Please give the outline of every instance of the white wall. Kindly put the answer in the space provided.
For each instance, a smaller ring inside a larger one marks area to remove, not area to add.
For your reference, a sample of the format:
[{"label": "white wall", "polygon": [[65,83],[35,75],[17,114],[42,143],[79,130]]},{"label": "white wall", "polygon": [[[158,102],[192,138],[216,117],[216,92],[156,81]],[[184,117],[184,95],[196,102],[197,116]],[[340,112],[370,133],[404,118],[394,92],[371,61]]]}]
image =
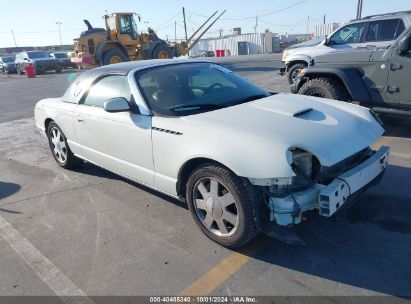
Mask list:
[{"label": "white wall", "polygon": [[232,55],[238,55],[238,42],[249,42],[249,50],[250,54],[261,54],[265,53],[264,34],[255,34],[245,34],[237,36],[232,36],[220,38],[202,39],[193,47],[192,53],[201,50],[207,50],[211,51],[220,50],[229,50]]}]

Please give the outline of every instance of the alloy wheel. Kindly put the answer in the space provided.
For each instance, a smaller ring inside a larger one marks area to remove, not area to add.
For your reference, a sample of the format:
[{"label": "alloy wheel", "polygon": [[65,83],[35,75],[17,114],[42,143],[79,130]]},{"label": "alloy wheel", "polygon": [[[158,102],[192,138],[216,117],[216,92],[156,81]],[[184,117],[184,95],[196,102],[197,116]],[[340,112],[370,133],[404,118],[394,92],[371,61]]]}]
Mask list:
[{"label": "alloy wheel", "polygon": [[54,154],[56,158],[60,163],[64,164],[67,160],[67,154],[68,152],[66,143],[60,131],[56,128],[52,128],[50,132],[50,137],[51,147]]},{"label": "alloy wheel", "polygon": [[233,235],[237,231],[239,223],[239,215],[235,198],[227,188],[227,187],[217,180],[212,178],[204,177],[197,181],[193,189],[193,202],[197,216],[204,227],[213,234],[220,237],[228,237]]}]

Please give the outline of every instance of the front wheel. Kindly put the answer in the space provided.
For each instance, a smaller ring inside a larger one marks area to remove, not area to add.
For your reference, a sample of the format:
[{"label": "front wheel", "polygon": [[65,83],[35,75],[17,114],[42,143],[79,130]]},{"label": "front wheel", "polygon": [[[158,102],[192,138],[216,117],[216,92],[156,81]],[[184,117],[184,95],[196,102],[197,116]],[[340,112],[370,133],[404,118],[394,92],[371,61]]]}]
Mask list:
[{"label": "front wheel", "polygon": [[318,97],[331,99],[343,101],[349,101],[350,99],[349,94],[343,84],[339,81],[335,79],[327,78],[316,78],[308,81],[300,88],[298,94]]},{"label": "front wheel", "polygon": [[22,75],[23,75],[24,71],[22,69],[20,65],[16,65],[17,74]]},{"label": "front wheel", "polygon": [[174,51],[167,45],[163,43],[156,46],[152,54],[152,59],[170,59],[174,57]]},{"label": "front wheel", "polygon": [[110,49],[104,54],[103,59],[103,65],[115,64],[128,61],[128,57],[121,51],[117,49]]},{"label": "front wheel", "polygon": [[252,196],[245,181],[230,171],[220,166],[216,165],[210,163],[197,168],[189,178],[186,189],[186,197],[190,211],[195,221],[205,235],[214,241],[223,246],[230,248],[235,248],[243,246],[254,238],[258,232],[254,222]]},{"label": "front wheel", "polygon": [[47,132],[49,144],[52,153],[54,158],[58,165],[64,168],[68,169],[72,169],[82,164],[82,160],[78,158],[73,154],[68,145],[67,139],[57,124],[53,122],[51,122],[48,127]]},{"label": "front wheel", "polygon": [[292,85],[295,81],[301,71],[307,67],[307,65],[302,63],[298,63],[294,65],[288,70],[287,78],[290,85]]}]

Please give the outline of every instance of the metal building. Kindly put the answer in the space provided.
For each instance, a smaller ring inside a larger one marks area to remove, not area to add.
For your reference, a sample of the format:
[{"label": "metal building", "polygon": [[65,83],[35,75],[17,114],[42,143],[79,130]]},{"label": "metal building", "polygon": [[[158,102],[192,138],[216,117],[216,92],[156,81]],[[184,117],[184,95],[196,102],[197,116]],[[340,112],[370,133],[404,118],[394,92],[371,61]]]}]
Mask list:
[{"label": "metal building", "polygon": [[257,34],[252,34],[232,35],[219,38],[209,38],[201,39],[197,45],[193,48],[192,52],[196,52],[202,50],[216,51],[217,50],[224,50],[229,51],[231,55],[248,54],[261,54],[266,53],[266,34],[256,33]]}]

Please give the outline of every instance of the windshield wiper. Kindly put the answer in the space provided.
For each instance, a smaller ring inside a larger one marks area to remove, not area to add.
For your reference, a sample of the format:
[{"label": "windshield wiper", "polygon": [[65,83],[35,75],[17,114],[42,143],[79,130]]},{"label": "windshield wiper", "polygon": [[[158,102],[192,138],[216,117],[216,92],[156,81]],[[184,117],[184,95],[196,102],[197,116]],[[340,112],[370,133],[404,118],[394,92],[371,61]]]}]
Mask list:
[{"label": "windshield wiper", "polygon": [[225,107],[225,106],[217,104],[190,104],[186,105],[180,105],[169,109],[169,110],[177,112],[199,110],[207,110],[220,109]]}]

